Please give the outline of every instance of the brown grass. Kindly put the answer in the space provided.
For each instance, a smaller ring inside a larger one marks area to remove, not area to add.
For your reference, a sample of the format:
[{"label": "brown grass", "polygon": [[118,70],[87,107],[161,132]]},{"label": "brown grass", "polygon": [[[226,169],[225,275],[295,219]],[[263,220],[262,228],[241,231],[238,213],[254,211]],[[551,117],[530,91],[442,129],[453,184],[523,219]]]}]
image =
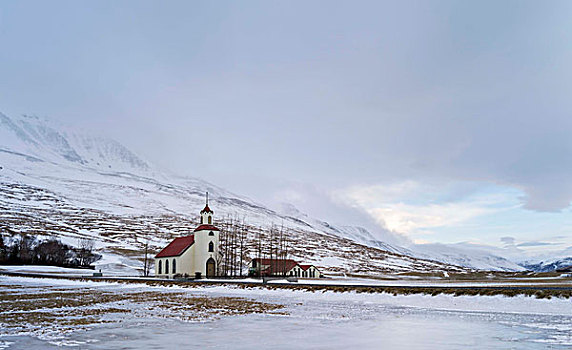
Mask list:
[{"label": "brown grass", "polygon": [[0,291],[0,327],[6,330],[47,332],[54,331],[62,334],[69,330],[105,323],[119,323],[123,318],[118,315],[127,314],[131,317],[150,318],[154,317],[169,318],[176,318],[183,321],[200,321],[227,316],[261,313],[272,314],[285,314],[283,305],[266,303],[238,297],[218,297],[198,296],[183,292],[159,291],[127,291],[123,290],[107,291],[92,288],[60,289],[46,287],[42,289],[0,284],[0,287],[5,287],[10,290]]}]

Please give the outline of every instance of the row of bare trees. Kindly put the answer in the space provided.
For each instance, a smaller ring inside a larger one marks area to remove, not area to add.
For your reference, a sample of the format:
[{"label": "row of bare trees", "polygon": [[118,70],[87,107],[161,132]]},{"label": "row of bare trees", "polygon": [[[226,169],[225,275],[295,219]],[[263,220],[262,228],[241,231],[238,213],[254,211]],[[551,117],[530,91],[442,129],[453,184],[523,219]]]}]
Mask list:
[{"label": "row of bare trees", "polygon": [[46,240],[40,240],[35,235],[23,234],[25,235],[15,236],[10,238],[0,237],[0,263],[5,264],[25,264],[46,265],[66,267],[88,267],[94,262],[100,258],[99,254],[94,253],[94,244],[92,240],[88,239],[79,239],[76,247],[65,244],[55,238],[51,238]]},{"label": "row of bare trees", "polygon": [[219,238],[219,252],[217,264],[219,270],[218,273],[219,276],[234,277],[239,277],[243,276],[245,269],[245,265],[249,259],[250,247],[247,241],[249,233],[249,229],[246,225],[244,219],[240,220],[237,216],[228,216],[226,220],[221,223],[222,229]]},{"label": "row of bare trees", "polygon": [[292,243],[289,230],[285,229],[282,224],[279,228],[273,224],[267,228],[249,225],[246,224],[244,219],[240,219],[236,216],[228,216],[220,225],[222,229],[220,236],[219,255],[217,265],[219,268],[218,275],[229,277],[242,277],[248,274],[257,274],[257,271],[248,271],[248,265],[252,258],[277,260],[277,262],[270,265],[270,270],[266,272],[273,275],[286,275],[288,266],[285,260],[288,258]]}]

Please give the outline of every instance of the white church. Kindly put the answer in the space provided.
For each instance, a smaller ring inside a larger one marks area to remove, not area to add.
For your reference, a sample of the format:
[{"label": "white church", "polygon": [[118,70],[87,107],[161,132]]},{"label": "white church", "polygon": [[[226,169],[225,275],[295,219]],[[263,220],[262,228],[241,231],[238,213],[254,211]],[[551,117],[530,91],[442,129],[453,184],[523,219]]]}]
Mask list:
[{"label": "white church", "polygon": [[213,225],[213,216],[214,212],[209,208],[208,201],[208,193],[205,207],[200,213],[200,225],[189,235],[181,237],[175,239],[155,256],[155,276],[162,278],[173,278],[176,274],[185,277],[213,277],[217,276],[218,266],[216,265],[220,262],[219,241],[220,230]]}]

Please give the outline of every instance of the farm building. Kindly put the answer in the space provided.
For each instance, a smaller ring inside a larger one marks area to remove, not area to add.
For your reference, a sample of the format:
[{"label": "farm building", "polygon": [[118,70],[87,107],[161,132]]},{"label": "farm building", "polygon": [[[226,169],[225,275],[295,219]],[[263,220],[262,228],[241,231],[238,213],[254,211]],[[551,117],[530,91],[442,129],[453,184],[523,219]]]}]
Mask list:
[{"label": "farm building", "polygon": [[322,277],[321,272],[314,265],[306,264],[300,264],[294,260],[290,259],[263,259],[255,258],[250,262],[249,269],[249,275],[261,277],[272,276],[298,277],[301,278],[318,278]]}]

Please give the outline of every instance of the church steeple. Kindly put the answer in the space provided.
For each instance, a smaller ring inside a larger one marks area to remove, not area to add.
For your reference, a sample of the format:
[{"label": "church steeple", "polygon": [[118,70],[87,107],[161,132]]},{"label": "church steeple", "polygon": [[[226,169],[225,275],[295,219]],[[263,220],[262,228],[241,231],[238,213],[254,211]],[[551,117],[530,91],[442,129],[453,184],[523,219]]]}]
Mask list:
[{"label": "church steeple", "polygon": [[200,212],[201,216],[201,224],[207,224],[212,225],[213,223],[213,216],[214,212],[209,208],[208,201],[208,192],[206,192],[206,204],[203,210]]}]

